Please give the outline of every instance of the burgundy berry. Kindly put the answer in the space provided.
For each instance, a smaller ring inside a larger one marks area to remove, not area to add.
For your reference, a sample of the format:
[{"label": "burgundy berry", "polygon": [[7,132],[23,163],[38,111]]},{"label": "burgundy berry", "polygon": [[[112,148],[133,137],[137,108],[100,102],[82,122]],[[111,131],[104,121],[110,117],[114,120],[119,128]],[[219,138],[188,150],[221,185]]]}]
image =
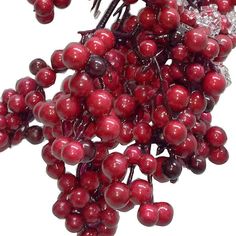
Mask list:
[{"label": "burgundy berry", "polygon": [[135,125],[133,130],[134,138],[135,139],[137,143],[143,144],[147,144],[150,140],[152,135],[152,127],[148,124],[144,122],[141,122],[136,125]]},{"label": "burgundy berry", "polygon": [[61,192],[68,193],[72,191],[76,186],[78,183],[77,179],[76,178],[73,174],[69,173],[66,173],[62,175],[59,179],[57,185],[58,183],[58,187]]},{"label": "burgundy berry", "polygon": [[90,54],[87,48],[83,45],[79,43],[73,42],[69,44],[68,44],[64,50],[63,53],[63,62],[68,69],[80,70],[84,68],[89,59]]},{"label": "burgundy berry", "polygon": [[107,49],[105,44],[103,40],[98,37],[94,37],[90,38],[90,39],[86,41],[85,46],[89,49],[91,53],[99,56],[103,56],[106,52],[106,48]]},{"label": "burgundy berry", "polygon": [[36,13],[36,18],[38,21],[39,22],[42,24],[48,24],[52,22],[54,18],[55,14],[54,13],[54,9],[50,14],[45,16],[39,15]]},{"label": "burgundy berry", "polygon": [[89,94],[93,89],[93,84],[92,80],[90,76],[84,72],[77,72],[79,73],[75,73],[70,79],[69,84],[69,88],[72,94],[78,97],[87,97]]},{"label": "burgundy berry", "polygon": [[26,96],[29,92],[33,91],[37,88],[37,84],[35,80],[29,77],[24,77],[26,78],[23,78],[17,81],[16,86],[15,84],[16,92],[24,96]]},{"label": "burgundy berry", "polygon": [[182,143],[187,137],[187,130],[185,126],[181,123],[177,121],[171,121],[164,127],[163,134],[165,139],[169,144],[178,145]]},{"label": "burgundy berry", "polygon": [[104,197],[106,201],[107,204],[113,209],[119,209],[125,207],[128,202],[130,198],[130,192],[129,188],[126,184],[118,182],[114,182],[105,189]]},{"label": "burgundy berry", "polygon": [[168,122],[170,119],[167,111],[165,107],[166,106],[161,105],[156,107],[152,114],[152,120],[157,128],[161,128],[165,126]]},{"label": "burgundy berry", "polygon": [[154,40],[146,40],[142,41],[139,45],[139,50],[142,56],[146,58],[150,58],[155,56],[157,52],[157,48],[158,49],[156,44]]},{"label": "burgundy berry", "polygon": [[180,85],[174,85],[168,89],[167,92],[167,100],[169,105],[172,110],[178,112],[176,111],[181,111],[185,108],[187,107],[189,100],[189,91],[184,87]]},{"label": "burgundy berry", "polygon": [[203,78],[205,74],[205,70],[203,65],[197,63],[193,63],[193,64],[188,65],[186,69],[186,73],[187,77],[190,82],[200,82]]},{"label": "burgundy berry", "polygon": [[62,57],[63,53],[63,50],[55,50],[51,56],[51,61],[52,69],[53,67],[54,71],[59,72],[64,72],[66,69],[65,65],[64,65]]},{"label": "burgundy berry", "polygon": [[59,137],[55,139],[54,140],[51,146],[51,151],[54,156],[58,159],[61,160],[62,156],[61,155],[62,150],[65,145],[71,141],[71,139],[67,137]]},{"label": "burgundy berry", "polygon": [[125,176],[127,171],[128,165],[128,163],[125,156],[117,152],[114,152],[107,156],[107,158],[103,161],[102,166],[102,170],[103,172],[109,179],[114,180],[122,180]]},{"label": "burgundy berry", "polygon": [[205,110],[207,106],[207,101],[203,93],[197,90],[196,90],[191,93],[188,107],[191,112],[196,115],[199,114],[203,113]]},{"label": "burgundy berry", "polygon": [[70,203],[72,204],[74,208],[84,208],[87,203],[89,202],[90,196],[88,192],[84,188],[80,187],[81,188],[76,188],[70,193],[69,198]]},{"label": "burgundy berry", "polygon": [[218,147],[222,146],[226,143],[227,139],[227,136],[225,132],[222,128],[216,126],[212,126],[212,127],[208,129],[206,134],[205,136],[206,140],[210,145],[214,147]]},{"label": "burgundy berry", "polygon": [[60,219],[64,219],[70,214],[72,210],[72,206],[69,201],[65,200],[57,200],[57,202],[55,202],[52,209],[53,213],[56,217]]},{"label": "burgundy berry", "polygon": [[152,27],[154,24],[156,20],[156,15],[154,10],[150,7],[146,7],[144,8],[139,12],[138,17],[139,23],[144,29],[148,29]]},{"label": "burgundy berry", "polygon": [[151,175],[156,171],[157,165],[156,160],[152,155],[148,154],[143,154],[145,155],[142,155],[139,161],[139,165],[138,163],[141,172],[147,175]]},{"label": "burgundy berry", "polygon": [[83,217],[87,224],[91,224],[100,222],[100,218],[101,210],[98,204],[96,203],[89,203],[83,207],[82,213]]},{"label": "burgundy berry", "polygon": [[131,200],[134,204],[138,204],[139,205],[143,203],[149,203],[152,201],[153,195],[153,189],[152,185],[150,185],[147,181],[140,179],[136,179],[138,180],[134,180],[130,185],[130,192]]},{"label": "burgundy berry", "polygon": [[156,207],[158,212],[159,218],[157,222],[157,225],[160,226],[165,226],[167,225],[172,221],[174,213],[173,207],[168,203],[166,202],[157,202],[159,203],[154,203],[155,207]]},{"label": "burgundy berry", "polygon": [[171,180],[176,180],[180,175],[182,171],[182,164],[177,159],[171,158],[169,158],[162,163],[162,167],[164,175],[170,179]]},{"label": "burgundy berry", "polygon": [[71,2],[71,0],[53,0],[54,5],[58,8],[63,9],[69,6]]},{"label": "burgundy berry", "polygon": [[61,153],[62,158],[65,162],[67,164],[71,165],[75,165],[81,162],[84,157],[84,150],[80,142],[76,141],[73,141],[66,144],[65,145],[62,150]]},{"label": "burgundy berry", "polygon": [[108,207],[108,208],[100,213],[101,218],[101,222],[106,226],[109,228],[112,228],[117,226],[119,222],[120,217],[118,212],[114,210],[113,209]]},{"label": "burgundy berry", "polygon": [[36,0],[34,4],[34,9],[37,15],[42,16],[47,16],[51,14],[54,8],[54,4],[52,0]]},{"label": "burgundy berry", "polygon": [[81,107],[79,102],[77,98],[70,95],[64,95],[66,96],[61,96],[56,102],[56,111],[61,120],[73,120],[79,116],[81,112]]},{"label": "burgundy berry", "polygon": [[177,10],[171,7],[169,8],[165,8],[161,9],[161,10],[159,14],[159,20],[160,26],[164,28],[165,29],[169,30],[173,30],[177,28],[180,23],[180,16]]},{"label": "burgundy berry", "polygon": [[36,75],[35,79],[38,85],[42,87],[47,88],[54,84],[56,80],[56,74],[53,70],[48,67],[46,67],[39,70],[39,71]]},{"label": "burgundy berry", "polygon": [[112,49],[114,47],[116,39],[115,38],[114,34],[108,29],[99,29],[95,31],[94,36],[95,36],[99,38],[103,41],[106,48],[106,51],[108,51]]},{"label": "burgundy berry", "polygon": [[113,116],[105,116],[101,118],[100,118],[97,123],[96,126],[96,133],[99,138],[101,138],[102,141],[107,142],[115,139],[119,136],[121,127],[121,123],[120,123],[119,119]]},{"label": "burgundy berry", "polygon": [[96,172],[92,171],[88,171],[84,172],[84,173],[80,175],[80,180],[79,178],[80,184],[80,185],[88,191],[91,192],[95,191],[98,187],[99,187],[100,183],[98,176],[98,174]]},{"label": "burgundy berry", "polygon": [[158,211],[155,205],[153,204],[144,204],[140,205],[137,215],[137,217],[140,223],[144,225],[149,227],[152,226],[156,225],[158,221],[159,217]]},{"label": "burgundy berry", "polygon": [[12,111],[16,113],[23,112],[25,110],[26,106],[24,97],[25,96],[16,94],[12,96],[11,96],[8,101],[8,108]]},{"label": "burgundy berry", "polygon": [[137,165],[139,162],[142,155],[142,153],[139,147],[135,145],[131,145],[129,146],[125,149],[124,154],[125,155],[127,159],[129,164],[132,165]]},{"label": "burgundy berry", "polygon": [[209,71],[203,79],[203,81],[202,86],[205,93],[210,96],[217,96],[224,92],[224,91],[226,87],[226,81],[223,75],[216,72],[210,72]]},{"label": "burgundy berry", "polygon": [[96,90],[89,95],[86,101],[87,107],[90,113],[92,113],[92,115],[97,116],[105,115],[109,113],[112,107],[112,95],[108,92],[106,90],[98,89],[100,90]]},{"label": "burgundy berry", "polygon": [[30,143],[35,145],[38,144],[42,143],[44,139],[43,134],[42,128],[39,126],[34,125],[34,126],[29,127],[24,131],[25,133],[25,137]]},{"label": "burgundy berry", "polygon": [[118,138],[118,142],[122,145],[126,145],[131,142],[132,142],[133,138],[133,130],[134,126],[132,122],[126,122],[124,121],[121,125],[121,127],[120,134]]},{"label": "burgundy berry", "polygon": [[209,155],[208,157],[211,162],[218,165],[221,165],[227,162],[229,158],[229,154],[227,150],[224,146],[220,146],[222,147],[211,148],[210,151]]},{"label": "burgundy berry", "polygon": [[104,76],[106,72],[107,66],[105,59],[103,59],[103,57],[96,55],[92,54],[89,59],[86,66],[85,71],[92,77],[100,77]]},{"label": "burgundy berry", "polygon": [[44,95],[41,92],[37,91],[32,91],[28,93],[25,97],[25,102],[28,107],[32,109],[33,109],[36,104],[41,101],[44,101],[45,99]]},{"label": "burgundy berry", "polygon": [[73,213],[69,214],[66,218],[66,220],[65,225],[67,230],[72,233],[77,233],[79,232],[84,228],[85,224],[83,218],[80,214],[76,213]]},{"label": "burgundy berry", "polygon": [[195,52],[200,52],[206,48],[207,44],[207,38],[208,38],[205,32],[202,28],[195,28],[189,31],[185,34],[185,44],[188,48],[190,51]]},{"label": "burgundy berry", "polygon": [[156,159],[156,169],[153,175],[154,179],[157,180],[157,181],[162,183],[170,181],[169,180],[169,178],[164,174],[162,166],[164,161],[168,159],[167,157],[161,156],[157,158]]},{"label": "burgundy berry", "polygon": [[190,157],[188,161],[188,168],[195,174],[201,174],[205,171],[206,167],[206,159],[203,157],[195,155],[194,155]]},{"label": "burgundy berry", "polygon": [[56,162],[51,165],[47,165],[46,171],[48,175],[49,176],[54,179],[59,179],[65,172],[65,166],[64,162],[60,161],[58,161]]}]

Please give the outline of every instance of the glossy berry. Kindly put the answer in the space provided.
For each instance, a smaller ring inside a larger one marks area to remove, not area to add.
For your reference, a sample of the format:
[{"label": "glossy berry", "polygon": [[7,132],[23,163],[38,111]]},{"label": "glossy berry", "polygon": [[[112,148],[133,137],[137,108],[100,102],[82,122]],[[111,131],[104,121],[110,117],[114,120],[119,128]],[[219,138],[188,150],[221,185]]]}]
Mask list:
[{"label": "glossy berry", "polygon": [[120,217],[118,212],[114,210],[111,208],[107,208],[107,209],[101,212],[100,214],[101,218],[101,222],[106,226],[109,228],[112,228],[117,226],[119,222]]},{"label": "glossy berry", "polygon": [[128,165],[128,163],[125,156],[117,152],[114,152],[107,156],[107,158],[103,161],[102,166],[102,170],[103,172],[109,179],[114,180],[122,180],[125,176],[127,171]]},{"label": "glossy berry", "polygon": [[170,158],[166,160],[162,163],[162,167],[164,175],[167,177],[171,180],[173,180],[177,179],[180,175],[182,171],[182,166],[180,162],[180,161],[177,160],[173,158]]},{"label": "glossy berry", "polygon": [[69,201],[65,200],[59,200],[54,204],[52,209],[53,213],[57,218],[62,219],[66,218],[70,213],[72,210],[72,206]]},{"label": "glossy berry", "polygon": [[54,6],[53,1],[51,0],[36,0],[34,3],[34,9],[37,15],[42,16],[47,16],[51,14],[53,10]]},{"label": "glossy berry", "polygon": [[156,160],[152,155],[148,154],[143,154],[145,155],[142,155],[139,161],[139,165],[138,163],[141,172],[147,175],[151,175],[152,174],[156,171],[157,165]]},{"label": "glossy berry", "polygon": [[71,0],[53,0],[54,5],[59,8],[62,9],[63,9],[69,6],[71,2]]},{"label": "glossy berry", "polygon": [[114,182],[105,189],[104,197],[105,197],[106,202],[111,208],[115,209],[119,209],[125,207],[129,200],[130,196],[130,191],[127,185],[124,184],[119,182]]},{"label": "glossy berry", "polygon": [[72,207],[79,208],[83,208],[89,201],[90,196],[88,192],[83,188],[76,188],[70,193],[69,198],[70,203],[74,206]]},{"label": "glossy berry", "polygon": [[153,190],[151,185],[146,181],[141,179],[136,179],[138,180],[133,181],[130,186],[131,201],[135,204],[137,204],[139,205],[143,203],[148,203],[152,201],[153,194]]},{"label": "glossy berry", "polygon": [[65,227],[66,225],[67,230],[71,232],[71,233],[75,233],[79,232],[83,229],[84,225],[84,221],[81,215],[77,213],[73,213],[69,214],[66,218]]},{"label": "glossy berry", "polygon": [[180,23],[180,16],[177,10],[173,8],[163,8],[160,12],[158,17],[161,28],[162,26],[164,29],[171,30],[176,29]]},{"label": "glossy berry", "polygon": [[187,130],[185,126],[181,123],[177,121],[170,121],[164,128],[163,133],[165,140],[169,143],[174,145],[178,145],[184,141],[187,137]]},{"label": "glossy berry", "polygon": [[70,165],[75,165],[81,162],[84,157],[84,150],[80,142],[73,141],[66,144],[65,145],[62,150],[61,153],[62,158],[65,162],[66,163]]},{"label": "glossy berry", "polygon": [[220,147],[214,148],[211,149],[208,157],[211,162],[218,165],[221,165],[227,162],[229,158],[229,154],[227,150],[224,146]]},{"label": "glossy berry", "polygon": [[96,90],[89,95],[86,101],[89,112],[93,114],[91,115],[98,116],[105,115],[109,113],[112,107],[112,95],[108,92],[105,90]]},{"label": "glossy berry", "polygon": [[46,68],[41,69],[36,75],[35,79],[38,85],[43,87],[46,88],[47,88],[54,84],[56,79],[56,74],[53,70],[48,67],[44,67]]},{"label": "glossy berry", "polygon": [[67,45],[63,52],[63,62],[68,69],[80,70],[80,69],[84,68],[89,59],[90,54],[87,48],[83,45],[79,43],[75,43],[75,42]]},{"label": "glossy berry", "polygon": [[158,222],[159,216],[157,209],[154,204],[143,204],[141,205],[140,206],[137,215],[137,217],[140,223],[148,227],[153,226]]},{"label": "glossy berry", "polygon": [[157,202],[159,203],[154,203],[155,207],[156,207],[158,212],[159,218],[157,222],[157,225],[160,226],[165,226],[167,225],[172,221],[174,213],[173,208],[169,203],[165,202]]},{"label": "glossy berry", "polygon": [[141,42],[139,46],[139,50],[142,56],[146,58],[154,57],[156,55],[157,51],[157,46],[155,42],[156,41],[150,40],[145,40]]},{"label": "glossy berry", "polygon": [[208,130],[205,137],[206,137],[206,139],[211,146],[218,147],[222,146],[226,143],[227,139],[226,133],[225,132],[222,128],[215,126],[214,126],[209,129]]}]

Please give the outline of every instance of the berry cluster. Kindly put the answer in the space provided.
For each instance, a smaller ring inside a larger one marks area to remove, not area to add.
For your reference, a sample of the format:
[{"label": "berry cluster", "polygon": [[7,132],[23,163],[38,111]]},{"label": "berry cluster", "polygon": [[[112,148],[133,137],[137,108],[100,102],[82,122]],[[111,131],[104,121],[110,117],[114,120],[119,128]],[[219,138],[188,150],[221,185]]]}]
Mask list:
[{"label": "berry cluster", "polygon": [[36,18],[39,22],[43,24],[47,24],[52,22],[54,18],[54,7],[61,9],[67,8],[70,5],[71,1],[72,0],[26,0],[35,7],[34,8]]},{"label": "berry cluster", "polygon": [[[225,146],[227,136],[223,129],[217,126],[211,126],[212,117],[211,112],[230,81],[227,68],[222,64],[236,44],[236,27],[232,19],[234,2],[227,0],[208,1],[146,0],[146,6],[139,11],[138,15],[132,15],[129,8],[139,0],[124,0],[122,5],[118,7],[120,0],[113,0],[95,30],[80,32],[82,41],[69,43],[64,49],[53,51],[50,67],[43,59],[35,59],[30,64],[30,71],[35,77],[27,77],[18,81],[14,89],[8,89],[3,92],[0,107],[0,151],[20,142],[24,138],[34,144],[40,144],[44,138],[47,142],[42,149],[42,157],[47,165],[46,170],[50,177],[57,180],[58,187],[61,192],[53,208],[54,215],[60,219],[65,219],[66,228],[79,236],[111,236],[115,234],[119,220],[119,211],[130,211],[136,205],[140,206],[136,217],[145,226],[164,226],[169,224],[173,217],[173,207],[165,202],[154,202],[152,181],[176,183],[184,167],[197,175],[205,172],[207,159],[217,165],[224,164],[228,159],[228,152]],[[60,7],[69,5],[70,1],[35,0],[29,2],[34,3],[36,14],[45,17],[52,15],[53,4]],[[63,73],[69,69],[74,73],[66,77],[62,83],[61,90],[51,99],[46,100],[44,89],[54,85],[58,73]],[[119,16],[110,29],[105,28],[107,22],[113,12]],[[135,169],[139,169],[144,176],[139,179],[133,179]],[[76,166],[76,173],[72,174],[66,171],[66,166]],[[35,119],[44,126],[28,126]],[[116,151],[119,144],[125,146],[125,151],[121,153]],[[101,1],[94,0],[94,6],[97,11]]]}]

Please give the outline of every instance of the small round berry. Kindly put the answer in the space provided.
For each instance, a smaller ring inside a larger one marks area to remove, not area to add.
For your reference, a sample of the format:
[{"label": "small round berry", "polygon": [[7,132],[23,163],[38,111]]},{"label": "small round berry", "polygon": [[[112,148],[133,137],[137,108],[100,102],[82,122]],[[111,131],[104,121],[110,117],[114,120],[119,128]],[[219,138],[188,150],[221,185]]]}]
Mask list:
[{"label": "small round berry", "polygon": [[96,126],[96,133],[99,138],[101,138],[102,141],[107,142],[113,140],[114,140],[119,136],[121,128],[121,124],[118,118],[117,118],[113,116],[105,116],[101,118],[100,118]]},{"label": "small round berry", "polygon": [[25,132],[25,136],[26,140],[32,144],[34,144],[34,145],[42,143],[44,139],[43,134],[42,128],[39,126],[33,125],[35,126],[33,126],[26,128],[24,132]]},{"label": "small round berry", "polygon": [[217,96],[224,92],[224,91],[226,87],[226,81],[223,75],[216,72],[208,72],[204,78],[203,77],[203,82],[202,86],[205,93],[210,96]]},{"label": "small round berry", "polygon": [[72,233],[77,233],[81,231],[83,230],[81,229],[83,229],[85,225],[84,226],[84,221],[81,215],[77,213],[73,213],[69,214],[66,218],[66,220],[65,225],[67,230]]},{"label": "small round berry", "polygon": [[206,48],[207,44],[207,38],[208,38],[205,32],[205,31],[200,28],[196,28],[189,31],[185,34],[185,44],[188,48],[190,51],[195,52],[200,52]]},{"label": "small round berry", "polygon": [[142,41],[139,45],[139,50],[142,56],[146,58],[150,58],[155,56],[157,52],[157,46],[154,40],[146,40]]},{"label": "small round berry", "polygon": [[35,90],[37,88],[37,84],[35,80],[29,77],[24,77],[26,78],[23,78],[17,81],[17,82],[15,86],[16,90],[17,93],[22,95],[25,96],[30,92]]},{"label": "small round berry", "polygon": [[148,124],[144,122],[141,122],[136,125],[135,126],[133,130],[134,139],[135,139],[137,143],[145,144],[149,143],[152,135],[152,127]]},{"label": "small round berry", "polygon": [[205,70],[203,66],[202,65],[197,63],[193,63],[193,64],[188,65],[186,69],[186,73],[187,77],[190,82],[200,82],[203,78],[205,74]]},{"label": "small round berry", "polygon": [[157,202],[159,203],[154,203],[155,207],[156,207],[158,212],[159,218],[157,222],[157,225],[160,226],[164,226],[168,225],[172,221],[174,213],[173,207],[168,203],[166,202]]},{"label": "small round berry", "polygon": [[151,175],[156,171],[157,165],[156,160],[152,155],[148,154],[143,154],[145,155],[142,155],[139,161],[139,165],[138,163],[141,172],[147,175]]},{"label": "small round berry", "polygon": [[129,188],[126,184],[118,182],[114,182],[105,189],[104,197],[106,201],[107,204],[113,209],[118,209],[122,208],[126,206],[130,198],[130,192]]},{"label": "small round berry", "polygon": [[74,208],[81,208],[85,207],[85,205],[89,202],[90,196],[88,192],[84,188],[80,187],[81,188],[76,188],[70,193],[69,198],[70,203],[72,204]]},{"label": "small round berry", "polygon": [[139,12],[138,17],[139,23],[144,29],[148,29],[152,27],[154,24],[156,20],[156,15],[154,10],[150,7],[146,7],[144,8]]},{"label": "small round berry", "polygon": [[176,111],[181,111],[188,106],[189,100],[189,91],[184,87],[180,85],[174,85],[168,89],[167,92],[167,101],[169,105],[172,110],[178,112]]},{"label": "small round berry", "polygon": [[171,180],[176,180],[180,175],[182,171],[182,164],[177,159],[171,158],[169,158],[162,163],[162,167],[164,175],[170,179]]},{"label": "small round berry", "polygon": [[185,140],[187,137],[187,130],[185,126],[181,123],[177,121],[171,121],[164,127],[163,134],[165,139],[169,144],[178,145],[185,141]]},{"label": "small round berry", "polygon": [[104,42],[106,48],[106,52],[107,51],[111,50],[114,46],[116,41],[114,34],[108,29],[99,29],[95,31],[94,36],[98,37],[99,38]]},{"label": "small round berry", "polygon": [[62,159],[66,162],[64,163],[71,165],[75,165],[81,162],[84,157],[84,150],[80,142],[76,141],[66,143],[61,152]]},{"label": "small round berry", "polygon": [[153,195],[153,189],[151,185],[146,181],[141,179],[138,179],[131,182],[130,187],[130,192],[131,200],[134,204],[138,204],[139,205],[143,203],[148,203],[152,201]]},{"label": "small round berry", "polygon": [[85,70],[90,76],[95,77],[101,77],[105,75],[107,67],[105,59],[103,57],[96,55],[92,54],[94,55],[91,55],[87,63]]},{"label": "small round berry", "polygon": [[53,70],[48,67],[44,67],[46,68],[41,69],[36,75],[35,79],[38,85],[44,88],[47,88],[54,84],[56,80],[56,74]]},{"label": "small round berry", "polygon": [[85,205],[82,211],[82,213],[83,217],[87,224],[89,224],[98,223],[100,220],[100,216],[101,210],[98,204],[94,203],[87,203],[89,204]]},{"label": "small round berry", "polygon": [[51,14],[54,8],[54,4],[52,0],[36,0],[34,3],[34,9],[37,15],[42,16],[47,16]]},{"label": "small round berry", "polygon": [[194,155],[190,157],[188,161],[188,168],[195,174],[201,174],[205,171],[206,167],[206,159],[203,157]]},{"label": "small round berry", "polygon": [[158,223],[159,215],[156,206],[152,204],[141,204],[138,210],[137,217],[140,223],[144,225],[149,227],[152,226],[156,225],[157,221]]},{"label": "small round berry", "polygon": [[223,146],[216,148],[212,148],[210,149],[210,153],[208,157],[211,162],[218,165],[221,165],[227,162],[229,158],[229,154],[227,150],[224,146]]},{"label": "small round berry", "polygon": [[205,137],[207,141],[210,145],[214,147],[218,147],[222,146],[226,143],[227,139],[227,136],[225,132],[222,128],[215,126],[212,127],[208,129],[206,134]]},{"label": "small round berry", "polygon": [[79,43],[74,42],[67,45],[63,52],[63,62],[68,69],[80,70],[84,68],[87,63],[89,59],[90,54],[87,48],[83,45]]},{"label": "small round berry", "polygon": [[89,95],[86,101],[87,107],[90,113],[95,116],[100,116],[108,114],[111,110],[112,106],[112,95],[108,92],[106,90],[98,89],[100,90],[96,90]]},{"label": "small round berry", "polygon": [[169,30],[173,30],[177,28],[180,23],[180,16],[177,10],[171,7],[169,8],[165,8],[161,9],[160,13],[159,14],[159,20],[160,26],[164,28],[165,29]]},{"label": "small round berry", "polygon": [[69,6],[71,2],[71,0],[53,0],[54,5],[58,8],[63,9]]},{"label": "small round berry", "polygon": [[127,171],[128,165],[128,163],[125,156],[117,152],[113,152],[103,161],[102,166],[102,170],[103,172],[109,179],[114,180],[122,180],[125,176]]},{"label": "small round berry", "polygon": [[64,72],[66,69],[65,65],[64,65],[62,57],[63,53],[63,50],[55,50],[51,56],[51,61],[52,69],[53,67],[54,71],[59,72]]},{"label": "small round berry", "polygon": [[72,210],[72,206],[69,201],[65,200],[58,200],[53,206],[52,210],[54,215],[58,218],[60,219],[64,219],[69,215]]},{"label": "small round berry", "polygon": [[46,171],[48,175],[49,176],[54,179],[58,179],[65,174],[65,166],[64,162],[60,161],[58,161],[56,162],[51,165],[47,165]]},{"label": "small round berry", "polygon": [[103,56],[106,52],[106,48],[105,44],[102,39],[101,39],[98,37],[93,37],[89,39],[85,44],[85,45],[89,50],[91,53],[99,56]]},{"label": "small round berry", "polygon": [[114,210],[113,209],[108,207],[107,209],[101,212],[101,222],[106,226],[109,228],[112,228],[117,226],[119,222],[120,217],[118,212]]},{"label": "small round berry", "polygon": [[157,181],[162,183],[167,182],[169,181],[169,177],[168,179],[164,174],[162,166],[164,161],[168,159],[167,157],[161,156],[157,158],[156,159],[156,169],[153,175],[154,179],[157,180]]}]

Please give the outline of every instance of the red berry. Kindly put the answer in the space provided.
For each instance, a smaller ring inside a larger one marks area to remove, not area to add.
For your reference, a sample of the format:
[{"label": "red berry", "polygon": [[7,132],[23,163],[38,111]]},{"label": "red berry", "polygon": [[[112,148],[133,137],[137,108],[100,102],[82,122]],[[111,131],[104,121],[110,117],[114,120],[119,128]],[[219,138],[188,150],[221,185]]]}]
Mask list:
[{"label": "red berry", "polygon": [[158,222],[159,216],[156,206],[152,204],[144,204],[140,205],[137,216],[140,223],[148,227],[153,226]]},{"label": "red berry", "polygon": [[169,203],[163,202],[157,202],[159,203],[154,203],[154,204],[157,209],[159,216],[159,220],[158,218],[157,225],[160,226],[165,226],[167,225],[172,221],[174,212],[172,207]]}]

